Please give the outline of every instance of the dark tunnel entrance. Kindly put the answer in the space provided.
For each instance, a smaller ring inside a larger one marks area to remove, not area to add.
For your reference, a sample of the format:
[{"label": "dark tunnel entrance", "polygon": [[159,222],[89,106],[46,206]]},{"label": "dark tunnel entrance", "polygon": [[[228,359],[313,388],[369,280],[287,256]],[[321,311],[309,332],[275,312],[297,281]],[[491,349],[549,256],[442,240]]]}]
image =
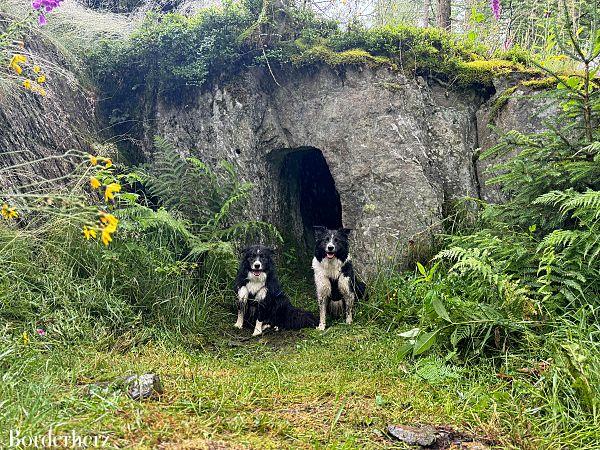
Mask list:
[{"label": "dark tunnel entrance", "polygon": [[280,174],[281,192],[283,197],[282,212],[287,218],[284,224],[286,232],[290,230],[294,236],[287,236],[294,239],[302,248],[298,249],[303,253],[312,253],[314,243],[313,226],[320,225],[330,228],[342,228],[342,208],[339,195],[336,189],[334,180],[322,152],[316,148],[308,147],[303,147],[287,152],[281,162]]}]

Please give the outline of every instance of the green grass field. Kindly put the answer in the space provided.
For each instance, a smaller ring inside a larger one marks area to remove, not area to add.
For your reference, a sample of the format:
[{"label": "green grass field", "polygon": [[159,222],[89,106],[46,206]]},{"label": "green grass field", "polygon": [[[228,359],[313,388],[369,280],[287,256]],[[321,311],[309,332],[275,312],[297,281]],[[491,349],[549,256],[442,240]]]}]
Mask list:
[{"label": "green grass field", "polygon": [[[497,377],[498,368],[488,366],[458,367],[433,356],[411,363],[398,353],[403,341],[397,334],[360,322],[352,326],[336,323],[324,333],[313,330],[272,333],[252,339],[250,330],[237,331],[232,326],[233,314],[217,326],[211,339],[176,341],[168,336],[154,336],[149,342],[132,344],[129,336],[118,337],[111,350],[99,350],[96,345],[70,346],[54,345],[50,334],[42,338],[31,338],[30,343],[14,342],[0,357],[0,362],[20,362],[4,373],[0,390],[3,406],[0,415],[4,441],[8,440],[8,429],[19,428],[21,435],[44,434],[51,425],[57,434],[74,430],[81,434],[109,435],[111,447],[180,449],[213,448],[408,448],[386,436],[387,424],[428,424],[448,426],[474,435],[498,448],[573,448],[568,436],[553,428],[554,419],[536,414],[535,377],[526,374]],[[139,402],[129,399],[118,386],[89,395],[84,388],[89,383],[115,381],[126,374],[157,372],[163,380],[164,394],[158,399]],[[583,431],[572,430],[579,440]],[[524,385],[531,395],[522,395]]]}]

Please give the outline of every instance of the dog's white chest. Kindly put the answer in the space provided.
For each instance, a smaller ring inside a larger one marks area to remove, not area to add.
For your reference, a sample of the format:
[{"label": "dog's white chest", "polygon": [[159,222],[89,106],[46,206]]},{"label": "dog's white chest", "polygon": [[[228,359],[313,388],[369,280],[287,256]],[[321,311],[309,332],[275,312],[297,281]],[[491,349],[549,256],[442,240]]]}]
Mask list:
[{"label": "dog's white chest", "polygon": [[248,282],[246,283],[246,287],[250,295],[255,296],[259,291],[265,287],[266,277],[266,273],[262,272],[259,276],[255,276],[249,271],[248,278]]},{"label": "dog's white chest", "polygon": [[324,258],[320,263],[315,256],[312,263],[313,270],[315,271],[315,275],[319,275],[333,280],[337,280],[341,274],[342,262],[338,258],[334,258],[330,259]]}]

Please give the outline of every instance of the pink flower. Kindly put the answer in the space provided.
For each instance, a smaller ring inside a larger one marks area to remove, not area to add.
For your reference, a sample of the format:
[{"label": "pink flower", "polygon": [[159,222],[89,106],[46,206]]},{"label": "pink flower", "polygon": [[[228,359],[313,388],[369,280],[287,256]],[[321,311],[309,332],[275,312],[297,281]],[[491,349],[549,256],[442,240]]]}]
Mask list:
[{"label": "pink flower", "polygon": [[37,328],[36,331],[36,333],[40,336],[44,336],[46,335],[46,331],[45,330],[41,328]]},{"label": "pink flower", "polygon": [[501,11],[501,7],[500,0],[490,0],[492,12],[496,20],[500,20]]},{"label": "pink flower", "polygon": [[47,24],[47,20],[45,14],[52,11],[55,8],[59,7],[63,0],[33,0],[31,4],[33,9],[41,12],[38,18],[38,22],[41,27]]}]

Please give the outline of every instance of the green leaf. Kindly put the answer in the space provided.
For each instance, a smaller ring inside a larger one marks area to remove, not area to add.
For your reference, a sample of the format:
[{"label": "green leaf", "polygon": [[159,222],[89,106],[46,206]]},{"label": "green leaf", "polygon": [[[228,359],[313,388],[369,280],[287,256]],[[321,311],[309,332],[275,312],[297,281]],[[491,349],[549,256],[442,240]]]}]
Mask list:
[{"label": "green leaf", "polygon": [[447,311],[443,303],[440,298],[436,296],[436,297],[433,298],[432,303],[433,308],[439,317],[451,323],[452,323],[452,320],[451,320]]},{"label": "green leaf", "polygon": [[423,265],[419,262],[416,263],[419,273],[424,276],[426,276],[427,275],[426,270]]},{"label": "green leaf", "polygon": [[401,360],[402,359],[414,348],[414,345],[410,343],[405,343],[407,344],[402,345],[398,351],[398,356]]},{"label": "green leaf", "polygon": [[530,233],[534,233],[535,232],[537,228],[536,224],[534,224],[529,226],[529,231]]},{"label": "green leaf", "polygon": [[566,81],[567,86],[568,86],[573,89],[575,89],[579,86],[580,80],[578,77],[574,76],[570,76]]},{"label": "green leaf", "polygon": [[437,334],[440,331],[438,330],[435,331],[421,334],[417,339],[414,345],[413,352],[413,356],[419,355],[425,352],[430,349],[432,345],[436,342]]}]

